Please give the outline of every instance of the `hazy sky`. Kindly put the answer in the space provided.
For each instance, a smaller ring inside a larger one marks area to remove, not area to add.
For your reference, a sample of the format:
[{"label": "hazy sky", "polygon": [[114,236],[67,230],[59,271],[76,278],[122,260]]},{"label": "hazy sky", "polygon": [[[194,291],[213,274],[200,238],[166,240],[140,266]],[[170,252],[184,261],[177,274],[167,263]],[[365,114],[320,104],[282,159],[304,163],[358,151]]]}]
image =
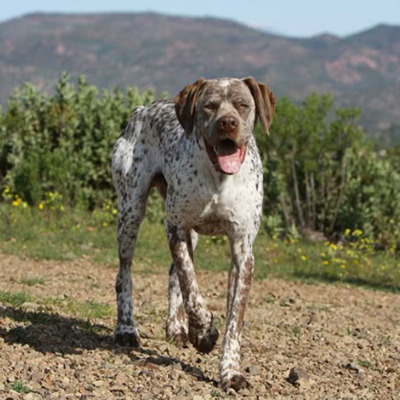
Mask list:
[{"label": "hazy sky", "polygon": [[315,0],[250,0],[246,2],[231,0],[182,0],[144,0],[140,1],[116,0],[69,0],[65,2],[57,2],[53,0],[2,0],[0,8],[0,22],[34,12],[128,12],[151,11],[177,15],[200,16],[212,16],[235,20],[249,25],[258,26],[276,33],[292,36],[309,36],[327,32],[342,36],[355,33],[381,23],[400,25],[400,0],[337,0],[333,1]]}]

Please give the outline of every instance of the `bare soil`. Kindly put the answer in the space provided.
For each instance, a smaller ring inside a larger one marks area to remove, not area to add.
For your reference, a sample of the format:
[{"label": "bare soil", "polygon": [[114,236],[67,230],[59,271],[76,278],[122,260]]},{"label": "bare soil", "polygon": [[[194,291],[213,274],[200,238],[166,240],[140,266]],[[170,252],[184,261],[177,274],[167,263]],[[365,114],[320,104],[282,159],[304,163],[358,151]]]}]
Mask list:
[{"label": "bare soil", "polygon": [[[105,303],[115,309],[114,281],[116,270],[82,259],[69,262],[39,261],[0,254],[0,290],[4,292],[27,292],[34,299],[17,307],[0,303],[0,399],[205,399],[230,397],[260,399],[400,399],[400,310],[399,295],[342,285],[317,285],[273,279],[254,282],[247,311],[243,335],[242,364],[252,385],[250,389],[226,394],[218,388],[218,364],[221,351],[221,338],[214,352],[208,355],[199,354],[193,348],[179,349],[164,341],[164,325],[167,301],[167,268],[164,274],[134,273],[136,316],[143,339],[143,348],[138,350],[114,346],[112,335],[116,311],[99,319],[79,317],[65,305],[72,303]],[[198,272],[198,279],[221,331],[225,320],[226,274]],[[32,286],[22,283],[26,277],[41,277],[45,282]],[[31,390],[22,394],[18,382]]]}]

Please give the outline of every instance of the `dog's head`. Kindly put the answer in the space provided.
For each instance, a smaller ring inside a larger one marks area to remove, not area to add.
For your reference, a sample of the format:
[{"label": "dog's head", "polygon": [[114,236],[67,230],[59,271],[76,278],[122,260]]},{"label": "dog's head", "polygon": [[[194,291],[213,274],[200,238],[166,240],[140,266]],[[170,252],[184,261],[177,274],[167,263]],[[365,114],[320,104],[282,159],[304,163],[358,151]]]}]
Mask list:
[{"label": "dog's head", "polygon": [[273,93],[268,87],[253,78],[249,77],[244,79],[227,78],[214,80],[200,79],[192,84],[186,86],[175,96],[175,106],[177,117],[188,136],[194,131],[202,137],[210,159],[219,173],[234,174],[238,172],[245,158],[247,146],[258,118],[267,133],[273,118],[276,99]]}]

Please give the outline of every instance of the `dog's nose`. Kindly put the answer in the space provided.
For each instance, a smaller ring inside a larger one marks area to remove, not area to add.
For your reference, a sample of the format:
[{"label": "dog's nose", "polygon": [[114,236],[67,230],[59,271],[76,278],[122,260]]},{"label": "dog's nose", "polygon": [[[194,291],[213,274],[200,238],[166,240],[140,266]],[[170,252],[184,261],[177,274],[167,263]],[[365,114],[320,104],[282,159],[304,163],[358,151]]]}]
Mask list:
[{"label": "dog's nose", "polygon": [[220,131],[224,132],[228,134],[233,132],[236,130],[238,126],[238,122],[236,118],[229,116],[225,116],[220,119],[219,124]]}]

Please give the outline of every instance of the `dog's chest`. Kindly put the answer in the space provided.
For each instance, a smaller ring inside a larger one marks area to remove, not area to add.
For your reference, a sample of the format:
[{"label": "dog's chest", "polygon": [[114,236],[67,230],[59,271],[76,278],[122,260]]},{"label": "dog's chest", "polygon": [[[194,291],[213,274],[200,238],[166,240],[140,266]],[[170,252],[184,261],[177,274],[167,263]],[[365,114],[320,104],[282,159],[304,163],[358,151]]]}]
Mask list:
[{"label": "dog's chest", "polygon": [[195,229],[200,233],[207,234],[221,234],[235,227],[248,226],[251,221],[258,220],[261,212],[262,192],[262,174],[255,174],[248,176],[245,171],[248,166],[244,165],[240,174],[231,176],[224,176],[210,173],[199,168],[196,169],[196,164],[194,161],[194,171],[190,172],[179,169],[169,183],[167,199],[167,212],[169,216],[175,219],[177,223]]}]

